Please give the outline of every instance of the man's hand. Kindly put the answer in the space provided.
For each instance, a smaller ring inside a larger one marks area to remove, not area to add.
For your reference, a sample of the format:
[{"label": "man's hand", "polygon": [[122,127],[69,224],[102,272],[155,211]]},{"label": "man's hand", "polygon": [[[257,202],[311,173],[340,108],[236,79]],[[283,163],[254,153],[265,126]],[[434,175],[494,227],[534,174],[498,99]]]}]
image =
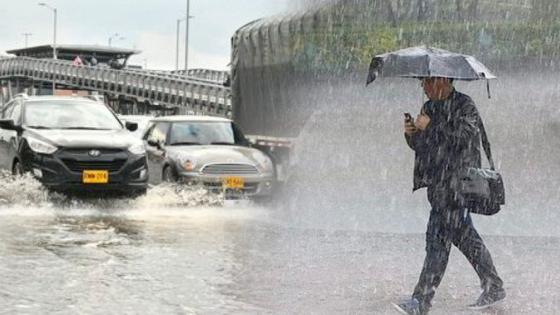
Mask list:
[{"label": "man's hand", "polygon": [[419,115],[418,114],[415,124],[415,126],[418,130],[423,131],[428,127],[431,121],[430,117],[423,112]]},{"label": "man's hand", "polygon": [[415,125],[414,120],[409,120],[405,119],[405,125],[404,123],[405,133],[406,135],[411,136],[418,132],[418,130]]}]

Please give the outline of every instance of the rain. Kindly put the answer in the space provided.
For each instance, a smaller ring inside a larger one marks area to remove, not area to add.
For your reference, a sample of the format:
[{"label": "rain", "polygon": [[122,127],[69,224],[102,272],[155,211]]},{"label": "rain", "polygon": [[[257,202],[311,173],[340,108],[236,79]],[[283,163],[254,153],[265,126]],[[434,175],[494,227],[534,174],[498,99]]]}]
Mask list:
[{"label": "rain", "polygon": [[[426,231],[431,208],[424,189],[413,192],[414,152],[407,146],[403,133],[403,112],[416,117],[427,98],[418,79],[382,77],[366,87],[369,67],[374,56],[403,48],[426,45],[477,57],[498,79],[477,81],[454,81],[455,88],[473,99],[486,127],[496,168],[504,178],[506,205],[494,216],[472,215],[475,226],[488,248],[508,296],[502,303],[479,312],[467,308],[482,292],[476,272],[457,248],[452,248],[446,272],[433,300],[429,314],[556,314],[560,297],[560,214],[558,210],[560,202],[560,77],[557,73],[560,49],[559,4],[556,0],[329,0],[289,0],[282,11],[237,25],[231,35],[231,51],[222,52],[230,58],[232,118],[246,134],[290,140],[289,147],[267,151],[281,167],[281,182],[271,200],[228,199],[226,195],[172,182],[152,186],[140,197],[111,197],[79,198],[49,191],[31,173],[15,177],[7,171],[0,176],[0,310],[9,314],[398,314],[392,304],[410,297],[420,274],[426,253]],[[489,166],[482,150],[483,167]],[[164,4],[141,2],[145,6]]]}]

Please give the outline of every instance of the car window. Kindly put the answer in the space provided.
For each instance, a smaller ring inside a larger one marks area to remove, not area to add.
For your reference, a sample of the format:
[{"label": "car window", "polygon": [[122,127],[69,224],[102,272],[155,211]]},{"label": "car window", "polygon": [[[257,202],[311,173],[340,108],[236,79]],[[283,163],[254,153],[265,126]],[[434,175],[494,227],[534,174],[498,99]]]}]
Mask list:
[{"label": "car window", "polygon": [[15,124],[19,124],[20,122],[22,110],[22,105],[20,102],[16,102],[13,107],[9,118],[13,120]]},{"label": "car window", "polygon": [[91,101],[71,100],[52,100],[42,101],[31,101],[26,103],[24,114],[24,125],[52,129],[87,129],[114,130],[123,128],[120,122],[108,107],[103,104]]},{"label": "car window", "polygon": [[13,111],[13,107],[15,103],[16,102],[11,102],[13,103],[8,103],[2,110],[2,116],[1,114],[2,119],[9,119],[11,115],[12,109]]},{"label": "car window", "polygon": [[239,127],[234,123],[232,123],[234,134],[236,144],[244,145],[247,146],[249,142]]},{"label": "car window", "polygon": [[177,122],[172,125],[169,144],[172,145],[180,145],[199,144],[203,145],[216,144],[228,144],[232,145],[237,143],[234,134],[231,122],[223,122],[219,121],[215,122],[208,122],[204,121],[200,122],[196,121],[187,121],[185,122]]},{"label": "car window", "polygon": [[169,130],[169,123],[157,122],[148,133],[147,139],[151,140],[156,142],[165,144],[167,139],[167,134]]},{"label": "car window", "polygon": [[142,138],[143,140],[147,140],[149,136],[150,136],[152,131],[155,127],[155,123],[151,122],[149,122],[144,133]]}]

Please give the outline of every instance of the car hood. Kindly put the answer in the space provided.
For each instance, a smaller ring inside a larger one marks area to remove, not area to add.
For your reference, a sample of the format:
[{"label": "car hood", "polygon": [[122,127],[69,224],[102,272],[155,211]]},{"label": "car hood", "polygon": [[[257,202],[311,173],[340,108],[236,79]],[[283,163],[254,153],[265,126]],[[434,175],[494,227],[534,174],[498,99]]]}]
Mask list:
[{"label": "car hood", "polygon": [[197,169],[207,164],[219,164],[223,163],[228,164],[234,163],[255,165],[260,169],[267,172],[272,171],[272,163],[269,157],[257,149],[247,147],[239,146],[213,145],[199,145],[195,146],[170,146],[166,147],[168,154],[168,158],[175,159],[181,158],[194,160]]},{"label": "car hood", "polygon": [[81,147],[104,148],[127,148],[131,145],[141,143],[141,141],[133,136],[132,133],[125,129],[119,130],[34,130],[27,130],[28,134],[49,142],[58,147]]}]

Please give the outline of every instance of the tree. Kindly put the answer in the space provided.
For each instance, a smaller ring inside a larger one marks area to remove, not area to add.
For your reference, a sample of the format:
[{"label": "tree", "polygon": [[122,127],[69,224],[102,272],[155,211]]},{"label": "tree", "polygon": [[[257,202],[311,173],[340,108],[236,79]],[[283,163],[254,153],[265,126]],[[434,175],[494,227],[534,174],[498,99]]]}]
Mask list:
[{"label": "tree", "polygon": [[404,20],[410,19],[413,13],[413,8],[411,0],[385,0],[385,4],[388,11],[389,18],[391,22],[392,26],[396,27]]},{"label": "tree", "polygon": [[479,0],[470,0],[470,2],[468,6],[467,7],[467,19],[470,21],[476,21],[478,18],[478,14]]},{"label": "tree", "polygon": [[417,16],[417,21],[422,22],[427,20],[429,16],[429,0],[417,0],[416,8]]},{"label": "tree", "polygon": [[456,5],[456,19],[461,22],[464,21],[464,15],[463,0],[457,0],[455,1]]},{"label": "tree", "polygon": [[532,7],[531,16],[532,20],[537,21],[549,22],[553,21],[557,18],[559,11],[560,5],[558,0],[532,0]]},{"label": "tree", "polygon": [[391,0],[385,0],[389,16],[389,18],[393,27],[395,27],[397,26],[399,22],[399,18],[398,18],[396,9],[393,6],[393,4]]}]

